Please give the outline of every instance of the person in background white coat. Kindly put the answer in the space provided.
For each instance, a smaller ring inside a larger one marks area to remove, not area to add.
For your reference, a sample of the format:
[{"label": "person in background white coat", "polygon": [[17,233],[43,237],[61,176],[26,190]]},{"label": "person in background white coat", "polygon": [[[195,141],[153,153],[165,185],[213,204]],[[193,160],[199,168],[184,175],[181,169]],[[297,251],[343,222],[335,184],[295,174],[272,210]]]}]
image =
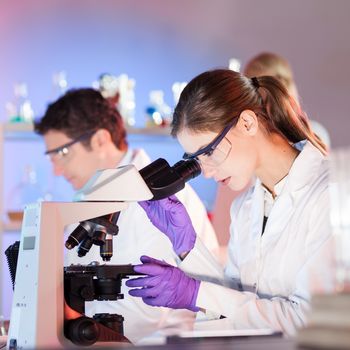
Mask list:
[{"label": "person in background white coat", "polygon": [[231,224],[227,266],[223,271],[202,244],[185,209],[179,200],[174,196],[155,202],[148,201],[140,202],[153,224],[167,235],[181,261],[176,267],[145,255],[134,270],[147,275],[126,281],[130,295],[142,298],[145,303],[155,306],[165,306],[177,309],[184,308],[204,313],[210,318],[225,317],[233,329],[255,329],[267,328],[290,335],[305,324],[311,293],[315,291],[322,292],[333,290],[334,282],[332,259],[332,237],[329,219],[328,166],[326,158],[326,147],[310,128],[307,120],[281,83],[271,76],[249,78],[226,68],[201,73],[186,86],[175,109],[172,125],[172,135],[176,136],[185,151],[184,159],[198,159],[205,177],[212,178],[235,191],[241,190],[250,184],[252,177],[256,179],[241,196],[235,200],[231,208]]},{"label": "person in background white coat", "polygon": [[[296,84],[294,79],[294,75],[291,67],[288,61],[280,55],[270,52],[263,52],[250,59],[244,67],[243,74],[250,78],[262,76],[272,76],[279,80],[287,89],[289,93],[300,106],[300,98]],[[329,149],[331,145],[330,135],[326,128],[319,122],[310,119],[310,125],[316,135],[321,138],[322,141]]]},{"label": "person in background white coat", "polygon": [[[152,162],[143,149],[133,150],[128,147],[125,128],[118,110],[97,91],[89,88],[84,88],[69,91],[49,106],[43,118],[35,123],[36,132],[43,135],[46,147],[46,154],[50,157],[55,175],[64,177],[77,190],[81,189],[95,172],[100,169],[111,168],[132,163],[138,170]],[[119,234],[113,238],[114,251],[110,264],[136,264],[142,254],[149,254],[174,264],[176,257],[170,243],[162,233],[150,223],[144,212],[137,203],[131,203],[127,209],[122,212],[118,220]],[[118,313],[124,317],[124,333],[132,342],[136,342],[145,336],[163,328],[186,329],[191,326],[195,316],[191,311],[174,311],[164,308],[155,309],[127,295],[123,280],[122,287],[122,292],[126,297],[122,300],[106,302],[97,301],[86,303],[86,313],[89,317],[98,312]],[[188,210],[195,226],[203,240],[210,250],[216,251],[218,245],[215,233],[207,217],[206,209],[192,188],[188,184],[178,194]],[[87,264],[94,260],[103,263],[99,253],[99,247],[94,245],[84,257],[78,257],[76,251],[66,251],[65,258],[65,265],[76,264]],[[67,318],[74,318],[79,315],[68,309]]]}]

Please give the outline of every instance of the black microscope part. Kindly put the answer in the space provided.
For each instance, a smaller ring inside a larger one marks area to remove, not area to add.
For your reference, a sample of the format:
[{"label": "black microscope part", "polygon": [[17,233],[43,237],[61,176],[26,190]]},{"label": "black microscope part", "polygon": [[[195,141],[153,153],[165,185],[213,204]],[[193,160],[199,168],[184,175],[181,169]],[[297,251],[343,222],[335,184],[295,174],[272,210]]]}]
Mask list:
[{"label": "black microscope part", "polygon": [[103,261],[110,261],[113,255],[113,240],[111,239],[106,238],[105,242],[104,244],[100,246],[100,255]]},{"label": "black microscope part", "polygon": [[7,260],[13,289],[14,289],[17,266],[18,256],[19,251],[20,241],[16,241],[6,249],[5,253]]},{"label": "black microscope part", "polygon": [[69,236],[65,243],[66,248],[70,250],[71,249],[72,249],[76,246],[81,243],[81,242],[85,237],[88,233],[88,232],[84,227],[83,225],[79,224],[75,229]]},{"label": "black microscope part", "polygon": [[[199,163],[194,159],[186,160],[182,160],[171,166],[164,158],[160,158],[138,171],[154,196],[151,200],[159,200],[170,196],[183,189],[186,182],[196,177],[202,172]],[[93,244],[100,246],[100,255],[103,261],[110,261],[113,255],[113,241],[110,236],[117,235],[119,230],[117,223],[120,212],[114,213],[94,218],[81,222],[78,226],[69,236],[64,245],[70,250],[79,244],[77,253],[79,257],[85,256]]]},{"label": "black microscope part", "polygon": [[120,212],[114,213],[94,218],[80,222],[78,226],[73,231],[66,240],[65,245],[67,249],[71,249],[79,245],[77,252],[78,256],[81,257],[85,256],[94,244],[100,246],[100,254],[103,261],[110,261],[113,254],[113,241],[107,237],[117,235],[119,231],[117,224],[116,224],[120,214]]},{"label": "black microscope part", "polygon": [[98,246],[103,246],[105,242],[106,238],[106,233],[107,235],[106,229],[100,225],[99,226],[99,227],[94,230],[92,238],[93,244],[97,245]]},{"label": "black microscope part", "polygon": [[92,346],[96,341],[105,342],[118,342],[131,343],[123,334],[123,318],[121,315],[113,314],[96,314],[91,318],[83,316],[79,318],[65,322],[64,331],[65,336],[78,346]]},{"label": "black microscope part", "polygon": [[[127,278],[131,275],[141,275],[135,272],[132,265],[72,265],[64,268],[64,288],[65,300],[70,307],[84,315],[86,301],[101,300],[116,300],[123,299],[121,288],[122,279]],[[98,341],[109,341],[130,342],[124,335],[123,326],[124,319],[121,315],[104,313],[102,314],[96,314],[91,318],[83,316],[75,320],[66,321],[64,330],[65,336],[75,344],[80,345],[91,345]]]},{"label": "black microscope part", "polygon": [[77,251],[78,256],[81,257],[85,256],[92,246],[93,245],[93,241],[91,237],[90,236],[86,236],[80,244]]},{"label": "black microscope part", "polygon": [[139,171],[140,173],[153,195],[152,200],[159,200],[171,196],[184,188],[186,182],[198,176],[201,172],[201,168],[197,160],[193,159],[187,160],[181,160],[171,167],[165,159],[160,158]]}]

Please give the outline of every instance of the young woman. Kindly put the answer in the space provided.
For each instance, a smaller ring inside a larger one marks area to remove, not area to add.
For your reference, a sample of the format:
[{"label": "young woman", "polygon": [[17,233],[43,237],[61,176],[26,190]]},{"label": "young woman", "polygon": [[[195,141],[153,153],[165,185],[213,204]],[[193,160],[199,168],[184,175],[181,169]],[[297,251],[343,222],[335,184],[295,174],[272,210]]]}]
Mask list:
[{"label": "young woman", "polygon": [[[300,105],[300,100],[298,91],[291,66],[285,58],[278,54],[271,52],[262,52],[251,58],[243,68],[243,74],[248,77],[273,76],[286,88],[290,96],[293,97],[295,102]],[[234,198],[238,196],[240,192],[233,191],[229,191],[223,186],[219,185],[217,188],[217,192],[215,204],[213,211],[213,226],[222,236],[227,237],[229,230],[230,221],[229,208]],[[322,141],[330,149],[330,137],[328,132],[323,125],[314,120],[309,120],[312,130]]]},{"label": "young woman", "polygon": [[223,271],[202,245],[182,204],[174,197],[154,202],[141,203],[153,224],[169,237],[179,258],[179,268],[146,256],[141,257],[142,264],[135,267],[136,271],[144,273],[148,276],[127,281],[128,287],[141,287],[128,291],[132,295],[142,297],[146,304],[202,311],[211,317],[228,317],[235,329],[260,328],[269,328],[291,334],[304,324],[312,290],[323,291],[332,288],[333,279],[330,270],[329,247],[331,236],[327,191],[328,183],[328,167],[325,158],[326,149],[322,142],[313,134],[306,119],[289,96],[285,87],[273,77],[248,78],[232,70],[212,70],[204,73],[193,79],[183,91],[173,116],[172,131],[185,151],[184,159],[195,158],[200,162],[204,176],[211,177],[236,191],[244,189],[254,178],[254,182],[232,205],[228,264]]}]

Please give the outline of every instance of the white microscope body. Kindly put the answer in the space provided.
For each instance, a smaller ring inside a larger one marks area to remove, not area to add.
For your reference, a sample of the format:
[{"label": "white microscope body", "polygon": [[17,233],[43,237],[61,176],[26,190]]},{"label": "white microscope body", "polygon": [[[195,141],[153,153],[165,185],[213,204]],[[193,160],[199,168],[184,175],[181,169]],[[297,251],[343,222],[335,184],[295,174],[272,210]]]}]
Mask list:
[{"label": "white microscope body", "polygon": [[64,321],[64,276],[63,272],[64,230],[67,225],[104,215],[123,210],[128,206],[127,202],[152,199],[153,195],[140,174],[132,164],[128,166],[100,171],[91,179],[81,192],[79,196],[79,202],[44,202],[28,205],[25,209],[21,235],[11,316],[7,347],[11,349],[40,349],[77,347],[65,338],[63,333]]}]

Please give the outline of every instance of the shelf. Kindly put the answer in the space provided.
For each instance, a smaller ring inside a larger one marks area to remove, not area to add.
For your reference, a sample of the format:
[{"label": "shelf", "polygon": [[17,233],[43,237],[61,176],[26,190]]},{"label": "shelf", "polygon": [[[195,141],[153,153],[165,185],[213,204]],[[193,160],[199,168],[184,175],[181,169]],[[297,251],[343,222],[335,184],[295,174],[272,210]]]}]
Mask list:
[{"label": "shelf", "polygon": [[[30,139],[34,139],[38,138],[38,135],[34,133],[33,127],[33,123],[3,123],[3,129],[6,139],[16,139],[21,138]],[[167,136],[171,137],[170,134],[170,127],[131,127],[127,126],[126,129],[128,134],[141,135],[163,136]]]},{"label": "shelf", "polygon": [[19,232],[21,231],[22,223],[21,221],[3,221],[2,224],[2,231],[5,232]]},{"label": "shelf", "polygon": [[2,130],[4,139],[9,140],[39,140],[39,136],[35,133],[33,131],[33,124],[31,123],[3,123],[2,126]]},{"label": "shelf", "polygon": [[4,123],[3,126],[4,126],[4,130],[6,133],[9,132],[33,132],[33,124],[31,123]]},{"label": "shelf", "polygon": [[146,127],[141,128],[135,127],[127,127],[126,129],[128,134],[133,134],[150,135],[154,135],[167,136],[171,137],[170,132],[170,127],[152,127],[144,128]]}]

